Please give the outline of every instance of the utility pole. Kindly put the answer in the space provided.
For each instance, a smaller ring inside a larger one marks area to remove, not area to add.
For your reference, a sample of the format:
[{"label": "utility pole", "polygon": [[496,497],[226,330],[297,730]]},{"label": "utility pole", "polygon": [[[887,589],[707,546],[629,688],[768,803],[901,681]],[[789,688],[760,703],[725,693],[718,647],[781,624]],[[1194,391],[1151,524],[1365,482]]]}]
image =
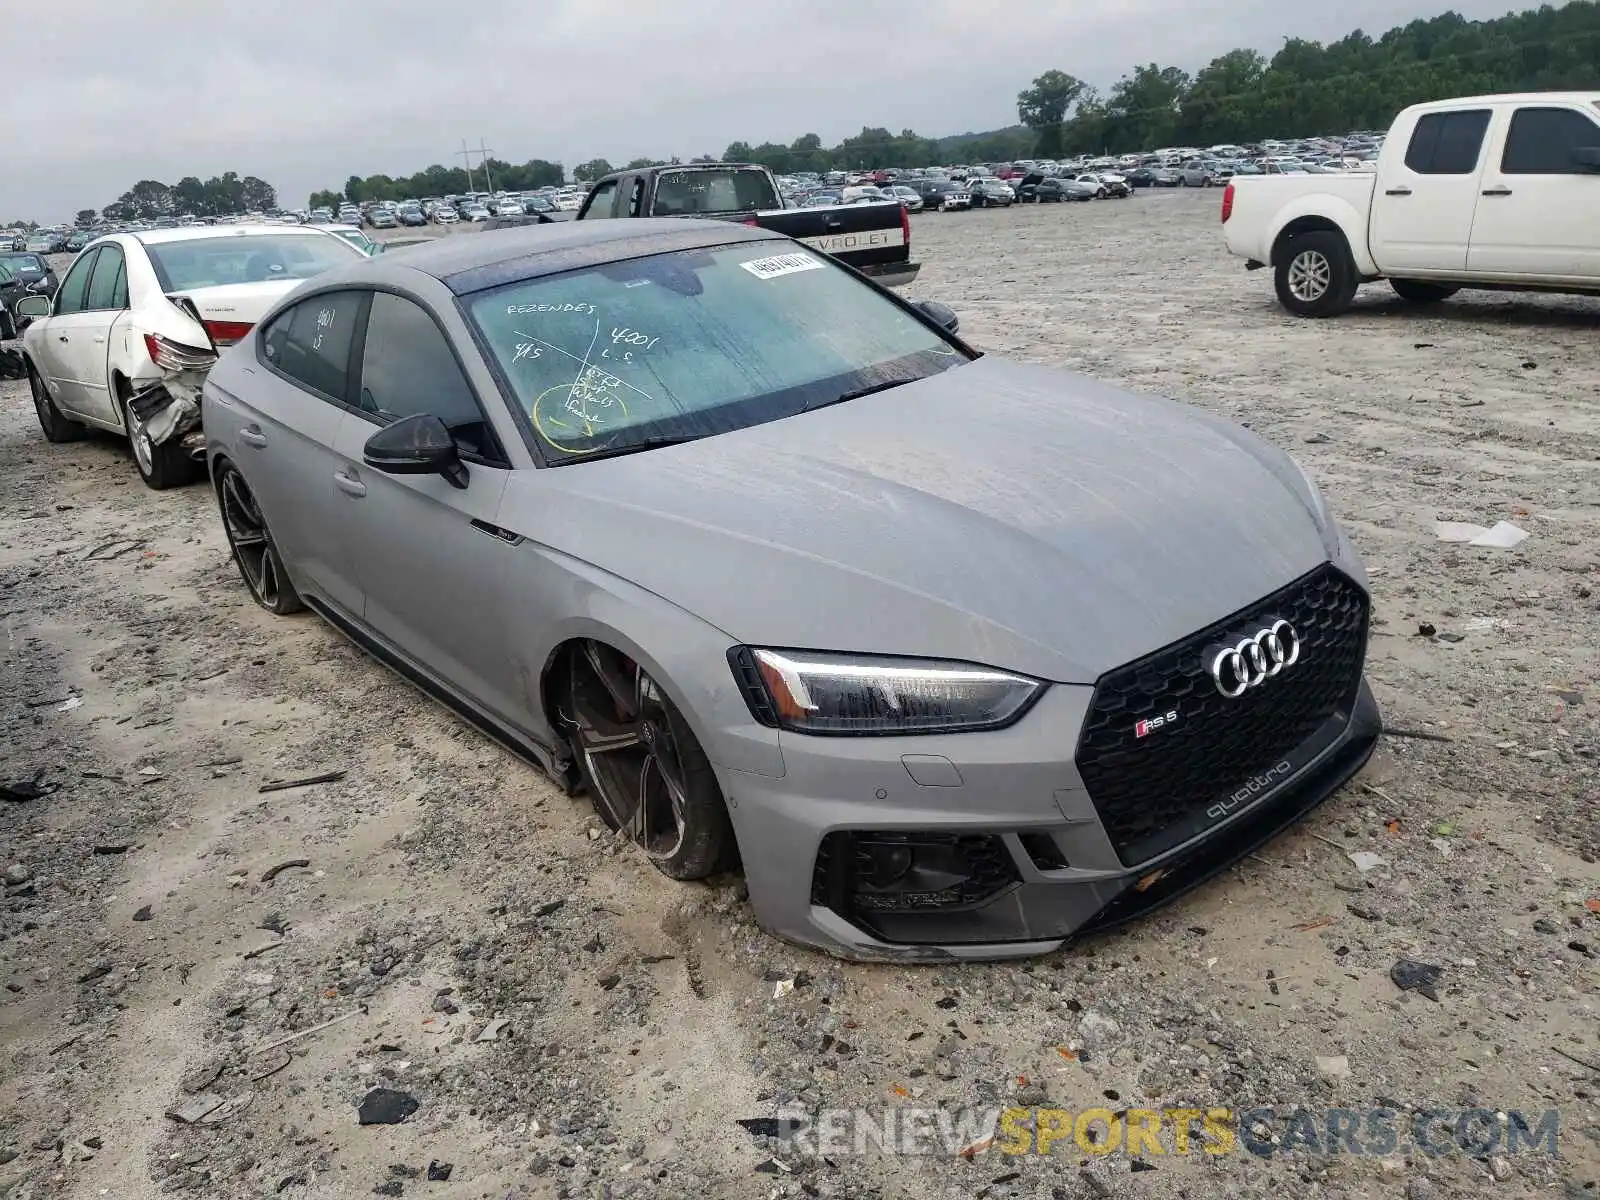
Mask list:
[{"label": "utility pole", "polygon": [[468,149],[465,137],[462,140],[462,150],[455,155],[459,157],[463,157],[466,171],[467,171],[469,183],[468,191],[475,191],[472,180],[472,165],[470,159],[470,155],[475,152]]},{"label": "utility pole", "polygon": [[488,165],[489,157],[493,151],[485,146],[483,139],[480,135],[480,150],[481,160],[486,180],[486,188],[493,195],[493,184]]}]

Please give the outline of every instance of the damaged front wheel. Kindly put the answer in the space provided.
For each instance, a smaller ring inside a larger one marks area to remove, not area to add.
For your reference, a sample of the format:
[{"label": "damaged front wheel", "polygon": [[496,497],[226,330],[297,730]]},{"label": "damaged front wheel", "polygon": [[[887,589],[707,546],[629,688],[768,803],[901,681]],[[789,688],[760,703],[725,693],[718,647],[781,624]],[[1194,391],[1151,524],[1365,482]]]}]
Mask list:
[{"label": "damaged front wheel", "polygon": [[222,461],[216,468],[216,488],[225,530],[234,559],[253,598],[261,607],[276,615],[288,615],[302,610],[304,605],[287,573],[258,504],[243,476],[231,462]]},{"label": "damaged front wheel", "polygon": [[181,444],[181,439],[175,436],[163,442],[156,442],[135,407],[132,395],[119,385],[119,401],[136,468],[145,484],[156,491],[191,484],[198,476],[198,466]]}]

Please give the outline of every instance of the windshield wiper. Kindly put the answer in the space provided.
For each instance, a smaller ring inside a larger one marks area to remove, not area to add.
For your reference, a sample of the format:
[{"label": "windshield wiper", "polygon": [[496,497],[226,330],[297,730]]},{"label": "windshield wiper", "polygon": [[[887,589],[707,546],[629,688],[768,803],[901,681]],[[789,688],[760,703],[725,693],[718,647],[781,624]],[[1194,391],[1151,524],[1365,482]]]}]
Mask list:
[{"label": "windshield wiper", "polygon": [[920,382],[922,377],[903,377],[887,380],[844,392],[835,397],[808,403],[802,411],[809,411],[854,400],[894,388],[913,383]]},{"label": "windshield wiper", "polygon": [[631,454],[667,446],[698,440],[704,435],[662,435],[649,437],[623,445],[610,447],[586,453],[580,453],[551,464],[557,466],[562,466]]}]

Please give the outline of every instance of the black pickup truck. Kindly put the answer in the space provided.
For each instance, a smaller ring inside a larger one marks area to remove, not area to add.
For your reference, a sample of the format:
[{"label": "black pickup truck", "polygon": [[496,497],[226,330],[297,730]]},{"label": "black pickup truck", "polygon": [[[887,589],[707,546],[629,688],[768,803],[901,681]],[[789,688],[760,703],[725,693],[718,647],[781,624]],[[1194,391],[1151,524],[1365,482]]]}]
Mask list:
[{"label": "black pickup truck", "polygon": [[905,207],[894,201],[799,208],[785,206],[772,175],[763,165],[719,163],[653,166],[617,172],[601,178],[594,185],[575,219],[677,216],[741,221],[782,233],[833,256],[885,286],[898,287],[914,281],[921,266],[911,261],[911,230]]}]

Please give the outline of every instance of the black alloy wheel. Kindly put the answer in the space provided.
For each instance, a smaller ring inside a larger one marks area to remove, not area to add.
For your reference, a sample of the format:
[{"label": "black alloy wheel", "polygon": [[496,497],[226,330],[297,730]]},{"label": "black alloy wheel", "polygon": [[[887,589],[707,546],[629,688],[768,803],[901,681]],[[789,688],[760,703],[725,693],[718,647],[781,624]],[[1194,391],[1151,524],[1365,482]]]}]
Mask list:
[{"label": "black alloy wheel", "polygon": [[225,531],[234,560],[253,599],[263,608],[276,615],[287,615],[303,610],[304,604],[284,568],[282,559],[257,502],[242,474],[232,463],[224,461],[217,468],[217,492]]},{"label": "black alloy wheel", "polygon": [[567,710],[562,714],[573,752],[597,812],[610,829],[623,831],[665,875],[680,880],[695,880],[732,867],[737,859],[734,835],[715,775],[701,746],[669,697],[640,665],[604,643],[588,639],[568,657]]}]

